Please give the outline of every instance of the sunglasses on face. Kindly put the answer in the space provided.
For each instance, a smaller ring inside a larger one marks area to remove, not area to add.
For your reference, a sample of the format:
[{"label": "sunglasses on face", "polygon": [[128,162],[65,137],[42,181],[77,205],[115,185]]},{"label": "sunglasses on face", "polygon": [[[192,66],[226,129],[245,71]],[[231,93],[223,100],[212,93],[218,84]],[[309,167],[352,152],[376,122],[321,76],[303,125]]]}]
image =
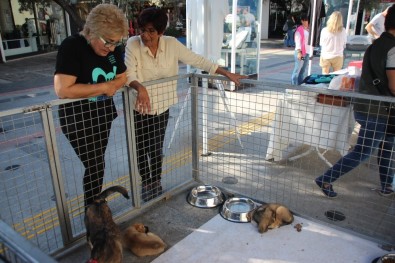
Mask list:
[{"label": "sunglasses on face", "polygon": [[103,42],[104,46],[108,48],[122,46],[120,45],[124,45],[124,44],[123,40],[116,42],[114,42],[108,41],[104,39],[100,36],[99,35],[99,39]]}]

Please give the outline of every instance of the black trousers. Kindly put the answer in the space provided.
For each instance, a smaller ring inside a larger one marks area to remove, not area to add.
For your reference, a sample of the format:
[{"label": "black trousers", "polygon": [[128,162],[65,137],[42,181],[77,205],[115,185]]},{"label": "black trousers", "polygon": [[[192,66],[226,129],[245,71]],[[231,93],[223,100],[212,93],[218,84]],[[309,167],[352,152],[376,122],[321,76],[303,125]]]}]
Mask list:
[{"label": "black trousers", "polygon": [[136,111],[134,111],[135,132],[136,139],[137,157],[139,173],[142,178],[143,186],[159,181],[161,179],[163,156],[163,146],[166,129],[169,117],[169,109],[163,113],[158,115],[143,115]]},{"label": "black trousers", "polygon": [[102,191],[102,187],[105,167],[105,153],[109,138],[112,122],[116,115],[113,108],[110,104],[109,106],[98,109],[93,109],[79,113],[70,114],[66,112],[70,109],[62,108],[59,109],[60,122],[62,131],[70,143],[78,157],[84,165],[85,170],[83,178],[84,200],[85,207],[92,203],[94,199],[94,197]]}]

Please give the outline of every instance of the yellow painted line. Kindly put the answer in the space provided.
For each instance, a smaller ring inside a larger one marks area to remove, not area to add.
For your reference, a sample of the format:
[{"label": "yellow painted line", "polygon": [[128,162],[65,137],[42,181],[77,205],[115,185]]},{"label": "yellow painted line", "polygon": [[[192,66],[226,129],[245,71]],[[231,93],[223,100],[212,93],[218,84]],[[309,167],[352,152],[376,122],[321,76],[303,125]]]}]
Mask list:
[{"label": "yellow painted line", "polygon": [[[12,226],[20,234],[28,239],[33,239],[37,234],[42,234],[51,229],[59,225],[56,207],[54,207],[43,211],[31,217],[23,219],[23,223],[17,223]],[[164,175],[179,167],[190,163],[192,158],[192,151],[190,146],[172,155],[164,158],[164,165],[169,165],[171,168],[162,171]],[[251,120],[237,127],[241,136],[250,134],[269,124],[274,118],[275,113],[271,112],[261,116],[261,117]],[[237,140],[237,133],[236,128],[234,128],[215,135],[208,140],[208,146],[210,150],[215,150],[232,141]],[[84,209],[78,206],[83,200],[83,195],[79,195],[67,201],[67,205],[70,210],[70,215],[74,218],[81,215]],[[129,176],[125,175],[110,183],[103,185],[103,189],[113,185],[122,185],[125,187],[130,188]],[[116,196],[112,196],[108,198],[111,200]],[[200,153],[203,150],[199,150]]]}]

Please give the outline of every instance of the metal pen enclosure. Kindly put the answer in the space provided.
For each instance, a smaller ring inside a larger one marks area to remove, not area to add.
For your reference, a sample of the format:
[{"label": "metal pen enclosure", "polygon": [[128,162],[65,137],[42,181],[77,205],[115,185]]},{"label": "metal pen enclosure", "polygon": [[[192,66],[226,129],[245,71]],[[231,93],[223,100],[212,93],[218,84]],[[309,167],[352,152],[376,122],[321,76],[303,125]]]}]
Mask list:
[{"label": "metal pen enclosure", "polygon": [[[135,95],[132,90],[125,88],[113,97],[119,115],[112,124],[108,146],[106,151],[103,189],[113,185],[122,185],[131,192],[132,202],[118,195],[109,197],[109,205],[117,221],[137,215],[141,209],[197,182],[214,185],[234,194],[249,197],[261,202],[275,202],[285,204],[295,213],[303,217],[311,218],[374,240],[383,245],[395,245],[394,235],[390,234],[394,227],[393,197],[383,197],[371,190],[379,187],[378,173],[374,155],[335,184],[340,197],[335,200],[325,199],[313,180],[328,168],[328,162],[333,163],[354,146],[359,126],[352,121],[344,128],[339,120],[346,116],[336,116],[342,111],[352,112],[352,103],[342,106],[323,104],[316,101],[317,94],[341,97],[349,102],[356,98],[364,98],[371,101],[395,102],[392,98],[377,97],[325,89],[262,82],[254,80],[244,80],[238,91],[221,93],[216,88],[207,90],[208,96],[202,96],[202,89],[197,85],[199,78],[207,79],[215,87],[216,83],[230,84],[225,78],[196,74],[188,74],[146,83],[147,87],[163,88],[169,85],[177,85],[177,97],[170,111],[163,147],[162,185],[164,193],[145,203],[141,194],[141,182],[136,155],[133,109]],[[53,255],[73,244],[84,237],[85,229],[83,221],[84,209],[82,181],[84,167],[62,132],[59,122],[58,107],[71,100],[57,100],[26,108],[0,112],[0,195],[0,218],[21,235],[36,245],[44,252]],[[205,128],[208,134],[208,154],[202,155],[202,135]],[[207,127],[202,127],[202,105],[206,107]],[[269,150],[282,153],[268,158]],[[158,93],[157,100],[163,100],[167,95]],[[342,143],[343,148],[329,142],[334,140]],[[318,113],[308,109],[323,109]],[[182,109],[184,113],[176,125]],[[345,216],[337,221],[339,213]],[[337,132],[334,139],[328,136]],[[276,144],[276,136],[281,140]],[[312,147],[317,151],[308,151]]]}]

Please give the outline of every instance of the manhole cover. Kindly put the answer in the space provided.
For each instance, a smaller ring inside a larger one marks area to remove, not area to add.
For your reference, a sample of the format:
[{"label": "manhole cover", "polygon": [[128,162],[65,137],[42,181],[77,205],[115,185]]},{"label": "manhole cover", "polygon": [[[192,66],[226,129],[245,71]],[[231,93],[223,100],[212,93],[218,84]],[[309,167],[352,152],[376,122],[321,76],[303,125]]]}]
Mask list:
[{"label": "manhole cover", "polygon": [[226,177],[222,179],[222,182],[226,184],[237,184],[238,182],[238,180],[236,178],[232,177]]},{"label": "manhole cover", "polygon": [[346,219],[344,218],[346,218],[344,214],[338,211],[334,210],[329,210],[325,212],[326,217],[330,220],[335,221],[342,221]]},{"label": "manhole cover", "polygon": [[16,164],[17,165],[12,165],[5,168],[5,170],[13,171],[19,169],[20,165]]}]

